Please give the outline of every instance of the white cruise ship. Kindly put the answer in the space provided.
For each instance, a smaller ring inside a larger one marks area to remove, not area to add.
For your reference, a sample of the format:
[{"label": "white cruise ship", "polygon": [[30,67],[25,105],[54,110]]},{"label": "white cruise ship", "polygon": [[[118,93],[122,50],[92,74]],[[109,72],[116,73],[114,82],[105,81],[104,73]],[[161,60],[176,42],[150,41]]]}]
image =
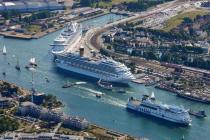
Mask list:
[{"label": "white cruise ship", "polygon": [[136,112],[141,113],[159,118],[165,120],[175,123],[185,125],[189,125],[191,121],[188,110],[186,110],[177,106],[173,106],[164,104],[158,103],[153,99],[146,95],[144,95],[141,101],[132,97],[129,98],[126,106],[128,110],[131,110]]},{"label": "white cruise ship", "polygon": [[56,56],[55,62],[58,67],[62,69],[80,74],[97,79],[105,80],[106,81],[118,83],[122,83],[127,84],[130,80],[135,79],[129,68],[128,68],[123,64],[115,61],[110,58],[104,57],[102,56],[98,57],[94,56],[89,58],[90,57],[84,57],[82,51],[85,51],[80,49],[80,54],[74,53],[65,53],[57,55]]},{"label": "white cruise ship", "polygon": [[56,54],[63,53],[70,44],[71,46],[69,47],[73,47],[78,44],[82,37],[82,25],[75,22],[71,22],[67,24],[66,25],[64,29],[58,37],[57,36],[53,42],[53,44],[51,44],[52,48],[51,50],[52,54]]}]

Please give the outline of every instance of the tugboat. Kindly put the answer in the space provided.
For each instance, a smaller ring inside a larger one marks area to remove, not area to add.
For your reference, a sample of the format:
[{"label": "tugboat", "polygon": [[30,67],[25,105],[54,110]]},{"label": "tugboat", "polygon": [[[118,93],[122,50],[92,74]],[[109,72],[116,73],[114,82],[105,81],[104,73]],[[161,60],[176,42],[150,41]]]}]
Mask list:
[{"label": "tugboat", "polygon": [[190,109],[189,112],[189,114],[194,116],[202,118],[207,117],[207,116],[204,110],[203,110],[196,112]]},{"label": "tugboat", "polygon": [[97,82],[98,86],[101,86],[99,87],[103,88],[107,90],[112,90],[113,87],[111,83],[104,81],[101,80],[101,79]]},{"label": "tugboat", "polygon": [[184,92],[186,93],[182,92],[177,92],[177,96],[188,99],[194,101],[200,102],[208,104],[210,104],[210,98],[200,95],[194,94],[188,93],[190,92]]},{"label": "tugboat", "polygon": [[77,84],[73,83],[65,82],[67,83],[63,85],[62,88],[68,88],[73,86]]}]

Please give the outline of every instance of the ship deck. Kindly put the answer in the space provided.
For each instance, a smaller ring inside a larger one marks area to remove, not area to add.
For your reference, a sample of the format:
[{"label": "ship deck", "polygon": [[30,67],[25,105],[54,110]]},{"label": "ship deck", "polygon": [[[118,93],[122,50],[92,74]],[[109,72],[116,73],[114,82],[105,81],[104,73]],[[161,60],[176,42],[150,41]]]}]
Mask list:
[{"label": "ship deck", "polygon": [[137,106],[141,104],[141,101],[137,100],[131,100],[133,101],[129,101],[134,105]]},{"label": "ship deck", "polygon": [[78,43],[74,45],[70,44],[68,44],[68,45],[64,51],[66,53],[76,53],[74,52],[79,53],[79,48],[83,46],[84,48],[84,57],[87,57],[93,59],[91,58],[92,56],[91,49],[90,48],[86,46],[85,39],[83,36]]}]

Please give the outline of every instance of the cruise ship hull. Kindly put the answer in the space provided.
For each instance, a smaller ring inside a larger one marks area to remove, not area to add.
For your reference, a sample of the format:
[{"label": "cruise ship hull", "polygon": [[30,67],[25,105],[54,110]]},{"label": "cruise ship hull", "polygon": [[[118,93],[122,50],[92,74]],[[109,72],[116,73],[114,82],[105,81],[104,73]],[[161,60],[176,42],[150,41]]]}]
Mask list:
[{"label": "cruise ship hull", "polygon": [[[74,67],[68,65],[68,66],[64,64],[58,63],[56,63],[57,67],[61,69],[69,72],[78,74],[79,75],[87,77],[93,79],[97,80],[101,79],[105,78],[100,75],[96,73],[85,70],[80,68]],[[130,81],[130,79],[117,79],[113,77],[106,77],[106,81],[114,83],[119,84],[127,85]]]},{"label": "cruise ship hull", "polygon": [[156,119],[160,119],[160,120],[169,122],[175,124],[184,126],[188,126],[190,123],[191,122],[186,122],[185,120],[185,122],[180,120],[172,119],[165,116],[159,115],[160,114],[156,114],[149,112],[145,111],[141,111],[139,108],[138,111],[135,107],[131,106],[129,106],[127,105],[126,109],[131,112],[138,114],[140,114],[145,116],[154,118],[155,117]]}]

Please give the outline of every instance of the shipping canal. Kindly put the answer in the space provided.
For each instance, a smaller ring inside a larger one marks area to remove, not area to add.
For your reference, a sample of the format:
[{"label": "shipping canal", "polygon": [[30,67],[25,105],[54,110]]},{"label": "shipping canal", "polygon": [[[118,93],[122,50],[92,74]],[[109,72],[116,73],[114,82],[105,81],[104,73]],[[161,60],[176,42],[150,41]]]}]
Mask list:
[{"label": "shipping canal", "polygon": [[[185,139],[194,140],[199,139],[206,140],[210,138],[210,117],[203,119],[192,117],[192,125],[188,127],[181,127],[166,123],[162,121],[156,120],[131,113],[126,111],[125,107],[128,97],[133,96],[139,98],[144,94],[150,94],[154,92],[157,100],[168,104],[184,106],[186,108],[190,108],[194,110],[199,110],[204,109],[209,117],[210,115],[210,110],[208,105],[193,102],[177,97],[173,94],[168,92],[159,90],[152,87],[145,87],[144,85],[130,84],[130,87],[126,87],[127,93],[119,93],[116,91],[106,91],[98,88],[97,84],[94,82],[89,82],[86,84],[77,86],[67,89],[61,89],[62,85],[67,81],[80,81],[85,79],[75,79],[75,77],[69,76],[67,74],[63,74],[58,71],[52,61],[49,53],[50,45],[53,40],[59,33],[58,31],[36,40],[19,40],[0,37],[0,46],[6,45],[7,49],[7,56],[0,55],[0,73],[6,70],[6,77],[0,74],[0,78],[9,82],[13,82],[22,87],[30,88],[31,72],[24,68],[28,63],[29,59],[34,56],[37,60],[38,66],[35,75],[35,85],[37,90],[49,94],[56,95],[65,105],[64,111],[69,114],[73,115],[84,116],[90,121],[99,125],[136,136],[143,136],[150,139],[161,140],[180,140],[184,135]],[[100,26],[112,20],[116,20],[123,17],[119,15],[109,14],[108,15],[100,16],[93,20],[84,21],[82,25],[89,25]],[[97,99],[94,94],[101,92],[105,94],[101,99]],[[22,70],[20,71],[16,71],[15,66],[18,59]],[[48,78],[50,82],[46,82],[45,78]]]}]

